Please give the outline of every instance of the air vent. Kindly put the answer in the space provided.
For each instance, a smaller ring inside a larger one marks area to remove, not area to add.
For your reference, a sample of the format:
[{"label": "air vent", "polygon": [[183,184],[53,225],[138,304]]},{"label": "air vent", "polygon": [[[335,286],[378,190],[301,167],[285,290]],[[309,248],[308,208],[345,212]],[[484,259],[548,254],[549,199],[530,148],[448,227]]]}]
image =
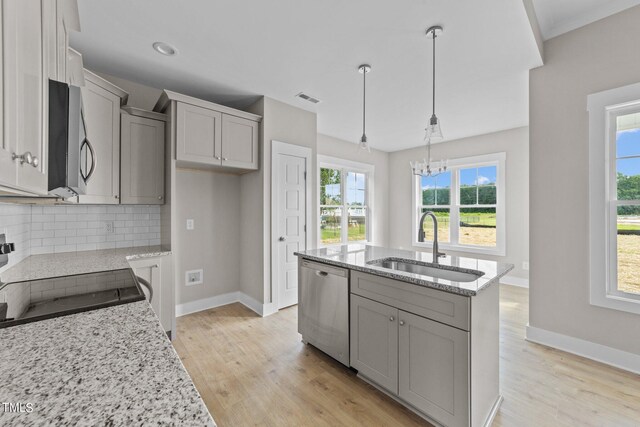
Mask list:
[{"label": "air vent", "polygon": [[306,101],[316,104],[322,101],[316,98],[302,92],[300,92],[295,96]]}]

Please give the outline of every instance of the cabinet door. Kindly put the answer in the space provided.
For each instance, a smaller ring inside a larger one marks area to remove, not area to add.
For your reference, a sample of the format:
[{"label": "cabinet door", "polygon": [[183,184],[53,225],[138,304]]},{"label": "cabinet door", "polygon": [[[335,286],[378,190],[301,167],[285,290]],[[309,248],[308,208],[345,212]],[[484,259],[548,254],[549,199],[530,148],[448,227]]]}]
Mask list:
[{"label": "cabinet door", "polygon": [[258,123],[254,121],[225,114],[222,115],[222,165],[230,167],[249,169],[258,169]]},{"label": "cabinet door", "polygon": [[46,102],[45,83],[48,77],[45,46],[49,46],[47,20],[43,19],[43,2],[35,0],[2,0],[3,24],[4,116],[4,141],[1,163],[4,167],[8,154],[24,155],[28,153],[33,161],[29,163],[17,161],[13,167],[9,166],[7,172],[2,172],[2,178],[10,182],[13,171],[17,168],[16,186],[21,189],[40,194],[47,194],[47,179],[45,165],[47,132],[44,114],[49,110],[44,108]]},{"label": "cabinet door", "polygon": [[350,338],[351,342],[350,353],[351,366],[358,370],[360,374],[366,377],[394,394],[398,394],[398,309],[364,298],[351,294],[351,307]]},{"label": "cabinet door", "polygon": [[222,113],[188,104],[179,102],[177,106],[177,141],[176,160],[213,165],[221,165],[222,121]]},{"label": "cabinet door", "polygon": [[5,23],[8,18],[7,13],[8,5],[12,2],[2,1],[2,6],[0,9],[0,30],[1,44],[3,53],[0,57],[0,185],[15,187],[17,180],[17,163],[12,159],[12,155],[16,150],[14,138],[4,132],[10,129],[4,125],[4,118],[5,104],[9,99],[7,98],[8,90],[5,94],[4,87],[8,82],[11,87],[11,81],[5,82],[5,80],[8,76],[4,69],[6,63],[5,58],[11,47],[10,43],[11,37],[4,32],[9,28],[14,30],[15,26],[11,22]]},{"label": "cabinet door", "polygon": [[121,204],[164,204],[164,166],[165,122],[125,114],[121,114]]},{"label": "cabinet door", "polygon": [[399,396],[406,401],[441,423],[450,427],[469,426],[469,333],[462,330],[399,310]]},{"label": "cabinet door", "polygon": [[119,204],[120,154],[120,108],[121,98],[90,81],[86,81],[81,89],[85,120],[87,129],[87,138],[93,147],[95,156],[95,169],[87,183],[85,195],[79,196],[79,203]]}]

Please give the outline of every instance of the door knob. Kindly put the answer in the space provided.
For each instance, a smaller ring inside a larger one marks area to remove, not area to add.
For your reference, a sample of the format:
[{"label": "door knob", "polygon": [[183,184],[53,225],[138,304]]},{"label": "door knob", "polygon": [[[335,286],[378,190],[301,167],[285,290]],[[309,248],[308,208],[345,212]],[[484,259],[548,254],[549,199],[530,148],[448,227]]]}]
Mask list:
[{"label": "door knob", "polygon": [[286,240],[286,237],[282,236],[280,236],[279,238],[279,242],[280,241],[282,242]]}]

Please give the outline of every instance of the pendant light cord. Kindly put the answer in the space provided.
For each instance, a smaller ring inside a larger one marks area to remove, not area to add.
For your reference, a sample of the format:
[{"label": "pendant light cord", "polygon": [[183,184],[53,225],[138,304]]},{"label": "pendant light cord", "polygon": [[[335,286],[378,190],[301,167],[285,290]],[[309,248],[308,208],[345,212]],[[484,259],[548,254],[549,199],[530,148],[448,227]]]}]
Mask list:
[{"label": "pendant light cord", "polygon": [[366,123],[366,76],[367,72],[366,68],[364,68],[363,73],[363,135],[365,135]]},{"label": "pendant light cord", "polygon": [[432,30],[433,40],[433,70],[432,91],[433,98],[432,101],[433,101],[432,105],[433,115],[435,115],[435,98],[436,94],[435,89],[435,82],[436,76],[435,78],[436,66],[436,52],[435,54],[436,46],[436,30],[434,29]]}]

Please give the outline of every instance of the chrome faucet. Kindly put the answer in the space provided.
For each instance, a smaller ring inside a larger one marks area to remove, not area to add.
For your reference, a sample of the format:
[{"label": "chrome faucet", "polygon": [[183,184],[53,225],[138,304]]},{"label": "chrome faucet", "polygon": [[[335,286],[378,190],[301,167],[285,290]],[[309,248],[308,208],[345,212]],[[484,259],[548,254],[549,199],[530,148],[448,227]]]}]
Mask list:
[{"label": "chrome faucet", "polygon": [[425,241],[424,222],[427,216],[431,217],[433,222],[433,233],[434,237],[433,242],[433,249],[432,262],[438,264],[438,257],[443,257],[447,254],[439,252],[438,247],[438,224],[436,215],[432,211],[428,211],[423,214],[419,222],[418,241],[423,242]]}]

